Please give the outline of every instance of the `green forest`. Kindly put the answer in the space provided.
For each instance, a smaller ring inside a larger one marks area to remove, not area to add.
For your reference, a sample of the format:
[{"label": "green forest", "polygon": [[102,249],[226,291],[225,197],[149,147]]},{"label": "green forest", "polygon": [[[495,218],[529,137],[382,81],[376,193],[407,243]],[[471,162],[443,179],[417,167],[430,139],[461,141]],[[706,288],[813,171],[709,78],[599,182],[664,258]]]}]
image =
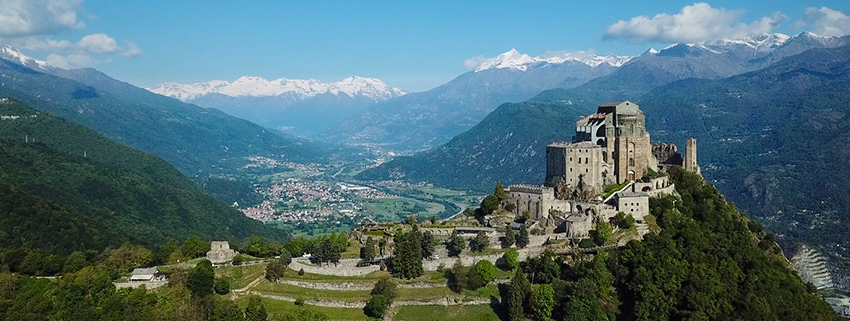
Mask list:
[{"label": "green forest", "polygon": [[62,254],[78,250],[101,250],[108,245],[117,246],[127,241],[152,247],[161,245],[170,238],[183,239],[190,235],[199,235],[206,239],[240,240],[254,234],[277,238],[287,238],[286,233],[250,219],[205,194],[192,182],[166,162],[152,155],[125,147],[76,124],[30,108],[13,100],[0,101],[0,113],[18,118],[3,121],[0,127],[0,233],[0,247],[24,247]]}]

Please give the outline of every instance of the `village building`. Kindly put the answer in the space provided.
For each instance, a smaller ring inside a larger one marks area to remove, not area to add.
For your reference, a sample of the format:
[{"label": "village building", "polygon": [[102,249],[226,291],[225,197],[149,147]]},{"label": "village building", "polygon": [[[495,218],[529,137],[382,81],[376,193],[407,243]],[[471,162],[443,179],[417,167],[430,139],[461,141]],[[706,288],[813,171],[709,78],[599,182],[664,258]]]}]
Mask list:
[{"label": "village building", "polygon": [[237,252],[229,248],[229,243],[226,241],[211,241],[211,249],[207,252],[206,256],[209,261],[214,264],[226,263],[232,261],[235,256],[236,256]]},{"label": "village building", "polygon": [[130,282],[150,282],[162,280],[164,277],[159,271],[157,267],[152,267],[148,268],[137,268],[133,270],[129,279]]}]

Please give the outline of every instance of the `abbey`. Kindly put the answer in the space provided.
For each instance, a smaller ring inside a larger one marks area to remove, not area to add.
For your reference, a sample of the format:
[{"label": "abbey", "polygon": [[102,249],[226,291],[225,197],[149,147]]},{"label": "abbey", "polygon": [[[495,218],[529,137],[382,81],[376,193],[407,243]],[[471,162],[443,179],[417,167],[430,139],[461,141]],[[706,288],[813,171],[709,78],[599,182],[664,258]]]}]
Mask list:
[{"label": "abbey", "polygon": [[649,213],[649,198],[675,193],[674,187],[664,173],[667,166],[681,166],[689,171],[700,173],[696,158],[696,141],[692,138],[687,140],[687,151],[683,160],[675,145],[661,144],[652,144],[645,123],[645,116],[637,104],[629,101],[609,102],[599,106],[596,113],[584,117],[576,122],[576,134],[571,142],[554,142],[548,145],[546,151],[546,177],[543,185],[510,185],[507,192],[507,202],[515,204],[517,216],[527,212],[529,216],[551,226],[566,225],[567,232],[572,237],[581,237],[590,229],[594,221],[610,219],[620,212],[633,216],[638,223],[642,223],[643,217]]}]

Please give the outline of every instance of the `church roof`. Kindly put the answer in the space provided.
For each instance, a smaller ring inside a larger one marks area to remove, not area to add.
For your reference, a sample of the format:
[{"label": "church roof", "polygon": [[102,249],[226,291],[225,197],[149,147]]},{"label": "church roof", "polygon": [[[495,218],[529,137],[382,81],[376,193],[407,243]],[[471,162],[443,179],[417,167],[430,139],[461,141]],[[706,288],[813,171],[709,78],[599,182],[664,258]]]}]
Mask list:
[{"label": "church roof", "polygon": [[621,104],[626,101],[609,101],[599,106],[600,107],[615,107],[620,104]]}]

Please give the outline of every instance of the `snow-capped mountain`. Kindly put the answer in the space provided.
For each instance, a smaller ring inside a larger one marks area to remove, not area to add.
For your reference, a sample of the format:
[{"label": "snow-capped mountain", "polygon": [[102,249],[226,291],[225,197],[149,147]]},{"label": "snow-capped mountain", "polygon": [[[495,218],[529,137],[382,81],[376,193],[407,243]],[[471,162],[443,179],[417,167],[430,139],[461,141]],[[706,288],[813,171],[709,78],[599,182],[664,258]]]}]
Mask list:
[{"label": "snow-capped mountain", "polygon": [[506,68],[526,71],[529,66],[541,64],[561,64],[567,62],[577,62],[585,64],[591,67],[595,67],[604,64],[614,67],[619,67],[633,58],[630,56],[617,56],[613,55],[605,56],[598,56],[592,53],[583,51],[573,52],[560,52],[548,53],[542,56],[532,57],[526,54],[521,54],[515,48],[509,51],[501,54],[493,58],[482,60],[474,69],[475,72],[485,71],[483,70]]},{"label": "snow-capped mountain", "polygon": [[18,50],[7,45],[0,47],[0,58],[15,62],[26,67],[31,68],[37,70],[48,71],[55,68],[44,61],[38,60],[27,56],[22,53]]},{"label": "snow-capped mountain", "polygon": [[436,146],[446,142],[456,135],[470,128],[483,119],[501,103],[527,100],[545,89],[576,87],[592,79],[609,74],[632,58],[623,56],[597,56],[589,52],[559,52],[533,57],[512,49],[493,58],[473,58],[464,63],[471,70],[440,86],[428,91],[415,93],[376,104],[364,112],[331,127],[330,131],[321,136],[330,141],[373,146],[378,145],[399,151],[417,150]]},{"label": "snow-capped mountain", "polygon": [[219,94],[231,97],[257,97],[286,96],[296,99],[305,99],[325,94],[339,95],[344,94],[350,97],[365,97],[377,102],[404,95],[406,92],[397,88],[390,87],[378,79],[352,76],[341,81],[326,83],[313,79],[291,79],[281,78],[273,80],[267,80],[261,77],[243,76],[232,82],[218,80],[202,83],[188,84],[166,83],[147,89],[155,93],[187,101],[193,100],[206,95]]},{"label": "snow-capped mountain", "polygon": [[165,83],[147,89],[152,92],[202,106],[219,109],[231,115],[252,121],[261,125],[300,135],[310,135],[323,130],[332,124],[362,111],[370,105],[407,94],[406,91],[389,86],[378,79],[353,76],[337,82],[324,82],[314,79],[291,79],[283,78],[268,80],[260,77],[244,76],[231,82],[220,80],[191,84]]}]

